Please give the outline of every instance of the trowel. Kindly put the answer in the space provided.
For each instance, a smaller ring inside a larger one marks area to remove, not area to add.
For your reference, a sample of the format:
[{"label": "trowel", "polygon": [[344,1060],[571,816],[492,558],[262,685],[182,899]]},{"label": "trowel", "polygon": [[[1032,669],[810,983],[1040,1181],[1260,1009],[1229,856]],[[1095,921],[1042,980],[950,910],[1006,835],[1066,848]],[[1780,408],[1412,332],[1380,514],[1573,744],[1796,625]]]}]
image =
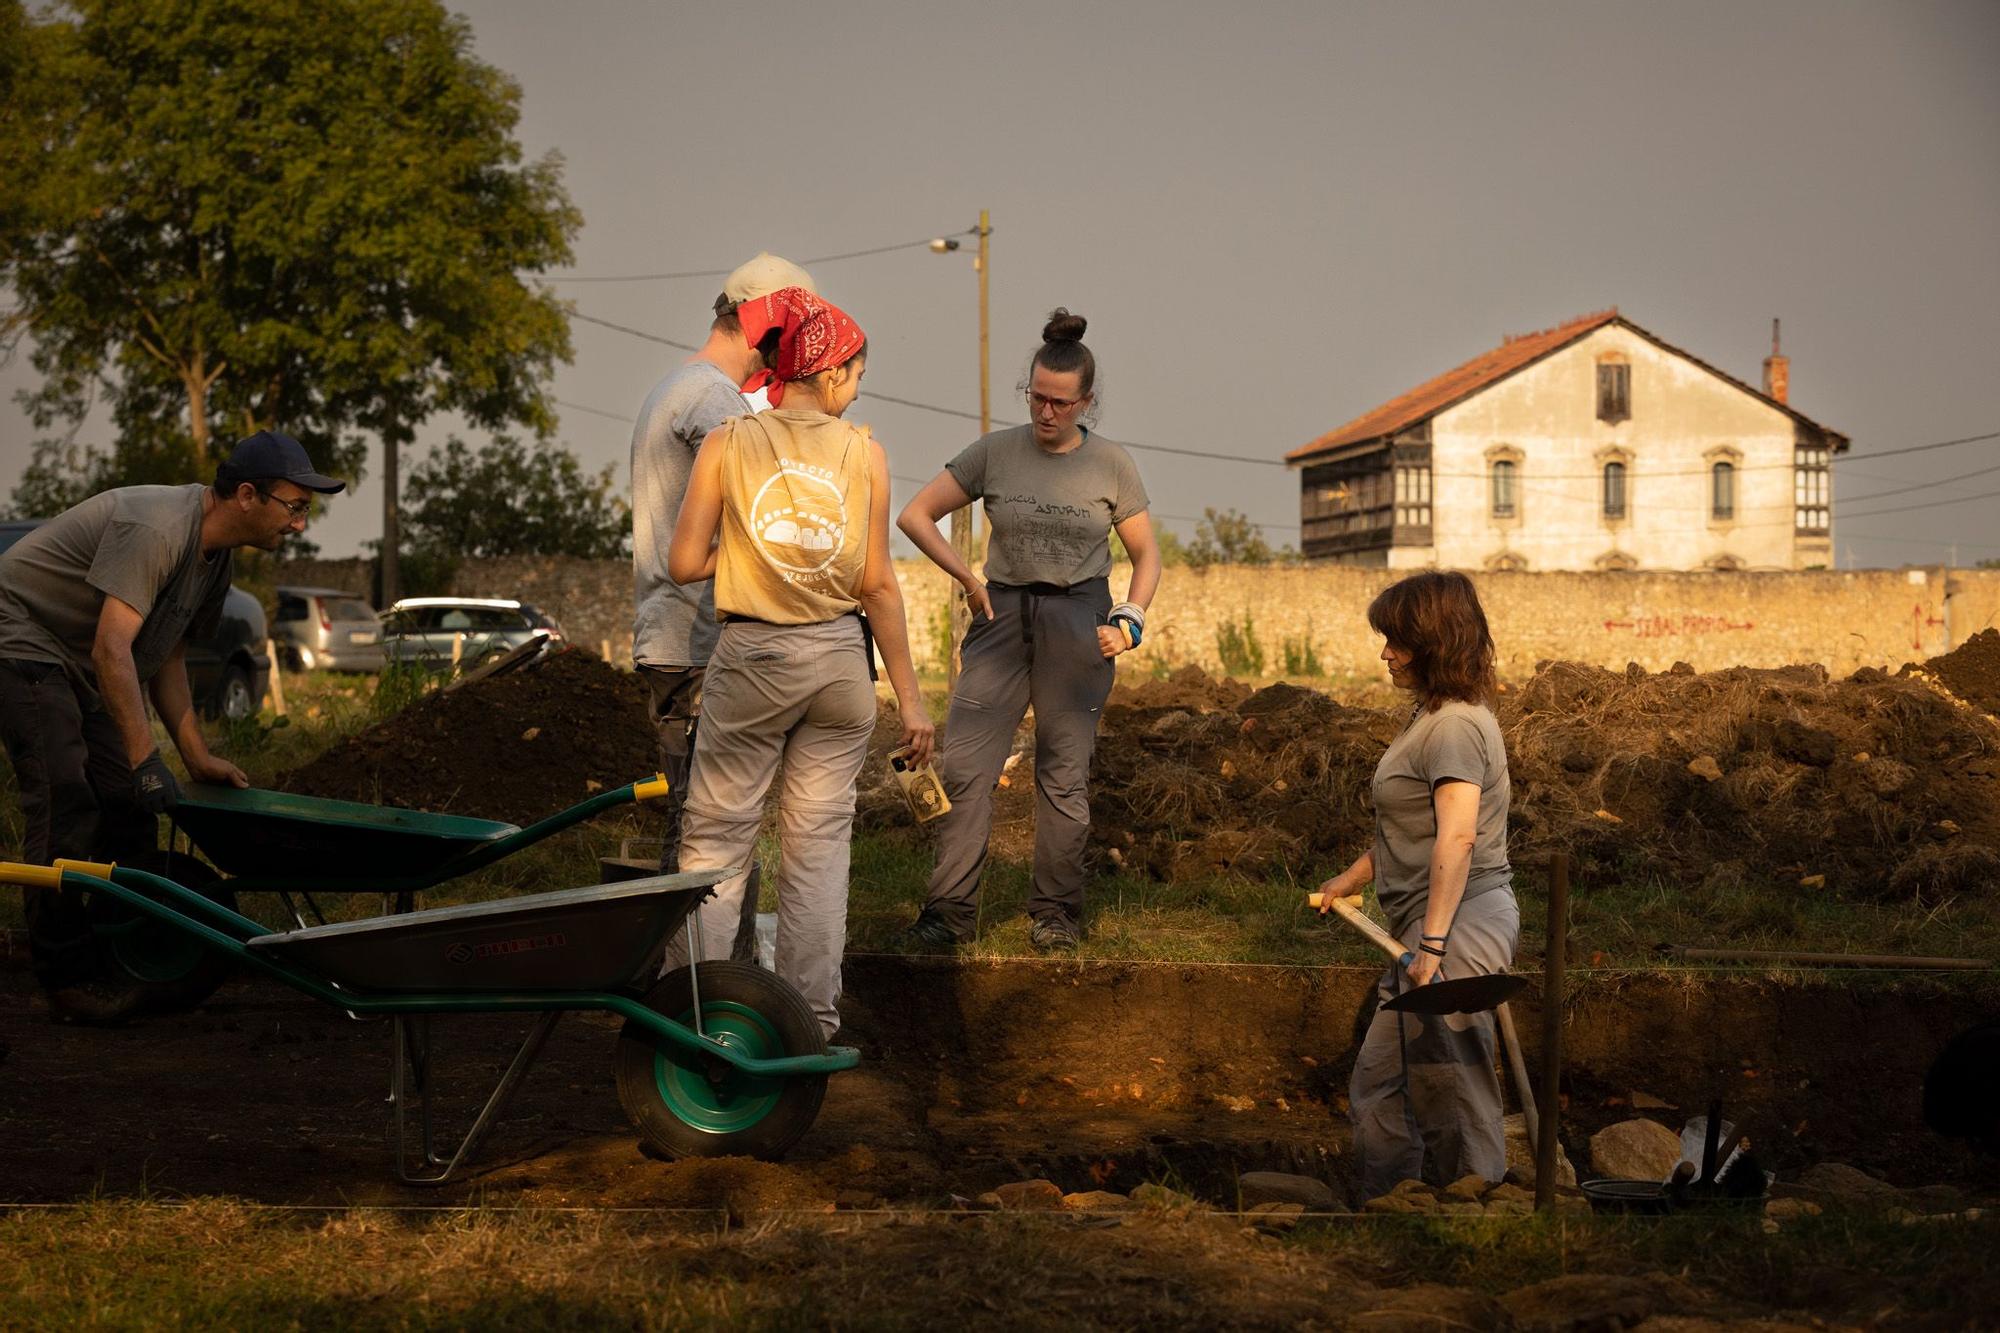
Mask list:
[{"label": "trowel", "polygon": [[[1509,1000],[1526,986],[1525,977],[1499,973],[1435,981],[1405,990],[1383,1003],[1380,1008],[1390,1011],[1432,1015],[1486,1012]],[[1404,969],[1411,964],[1415,956],[1361,910],[1362,897],[1332,898],[1330,906],[1361,934],[1382,949]],[[1326,897],[1316,891],[1308,895],[1308,904],[1318,910]]]}]

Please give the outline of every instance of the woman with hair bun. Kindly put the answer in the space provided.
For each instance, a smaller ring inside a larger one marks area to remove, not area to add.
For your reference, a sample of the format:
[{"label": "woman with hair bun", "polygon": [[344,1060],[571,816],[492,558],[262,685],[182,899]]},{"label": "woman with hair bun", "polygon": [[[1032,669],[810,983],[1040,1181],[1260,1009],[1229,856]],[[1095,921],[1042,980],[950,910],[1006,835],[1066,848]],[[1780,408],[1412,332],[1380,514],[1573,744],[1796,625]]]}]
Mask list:
[{"label": "woman with hair bun", "polygon": [[[1386,640],[1381,654],[1394,684],[1415,696],[1407,722],[1378,762],[1371,785],[1377,825],[1372,845],[1349,867],[1320,886],[1323,914],[1337,898],[1358,895],[1372,880],[1391,931],[1411,953],[1408,968],[1393,964],[1378,986],[1380,1000],[1433,981],[1496,973],[1511,965],[1520,932],[1505,843],[1510,790],[1504,742],[1491,706],[1495,694],[1494,645],[1472,582],[1460,572],[1423,572],[1381,591],[1367,610],[1370,626]],[[1495,1021],[1492,1012],[1429,1016],[1377,1009],[1361,1044],[1348,1092],[1356,1155],[1365,1197],[1384,1195],[1404,1178],[1444,1185],[1471,1174],[1496,1182],[1506,1173],[1503,1111],[1495,1068]]]},{"label": "woman with hair bun", "polygon": [[[961,585],[973,616],[961,648],[961,672],[949,711],[941,776],[953,808],[938,819],[938,850],[925,907],[908,932],[912,944],[945,951],[972,938],[992,823],[992,795],[1027,707],[1034,708],[1036,813],[1030,940],[1042,952],[1074,950],[1081,939],[1089,773],[1099,715],[1113,683],[1113,659],[1139,644],[1162,566],[1143,484],[1126,448],[1095,433],[1096,359],[1083,341],[1086,319],[1059,308],[1051,314],[1024,384],[1031,423],[983,435],[952,460],[902,511],[898,526],[929,558]],[[991,527],[984,580],[968,566],[937,527],[940,517],[981,498]],[[1130,556],[1133,569],[1126,601],[1112,604],[1109,535],[1115,531]]]}]

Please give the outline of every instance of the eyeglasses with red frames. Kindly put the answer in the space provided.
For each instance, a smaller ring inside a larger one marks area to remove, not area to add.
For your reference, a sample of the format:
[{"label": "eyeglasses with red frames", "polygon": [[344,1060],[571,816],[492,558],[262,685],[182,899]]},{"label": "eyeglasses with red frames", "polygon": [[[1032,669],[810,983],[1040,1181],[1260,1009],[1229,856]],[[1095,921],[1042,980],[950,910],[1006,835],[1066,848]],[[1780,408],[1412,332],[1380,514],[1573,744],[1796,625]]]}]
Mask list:
[{"label": "eyeglasses with red frames", "polygon": [[1086,400],[1082,398],[1068,399],[1050,397],[1030,390],[1027,395],[1031,407],[1038,412],[1045,408],[1059,415],[1073,410]]}]

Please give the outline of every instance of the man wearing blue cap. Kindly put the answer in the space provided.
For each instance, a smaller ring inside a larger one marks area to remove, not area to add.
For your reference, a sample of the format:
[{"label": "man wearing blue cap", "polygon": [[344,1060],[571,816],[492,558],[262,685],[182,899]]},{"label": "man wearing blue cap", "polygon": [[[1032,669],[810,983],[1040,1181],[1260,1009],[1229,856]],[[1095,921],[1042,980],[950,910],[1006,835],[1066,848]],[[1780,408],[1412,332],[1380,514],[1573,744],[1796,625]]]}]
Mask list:
[{"label": "man wearing blue cap", "polygon": [[[215,632],[231,577],[231,552],[240,545],[275,551],[289,533],[304,531],[314,493],[335,494],[345,483],[318,474],[295,438],[262,430],[236,444],[211,485],[133,486],[102,492],[45,523],[0,556],[0,738],[13,764],[24,822],[23,860],[44,864],[57,857],[116,860],[156,846],[156,818],[178,800],[178,785],[156,747],[146,707],[148,697],[194,780],[247,786],[240,769],[208,751],[195,713],[185,663],[187,640]],[[45,891],[28,896],[30,939],[77,924],[74,906]]]}]

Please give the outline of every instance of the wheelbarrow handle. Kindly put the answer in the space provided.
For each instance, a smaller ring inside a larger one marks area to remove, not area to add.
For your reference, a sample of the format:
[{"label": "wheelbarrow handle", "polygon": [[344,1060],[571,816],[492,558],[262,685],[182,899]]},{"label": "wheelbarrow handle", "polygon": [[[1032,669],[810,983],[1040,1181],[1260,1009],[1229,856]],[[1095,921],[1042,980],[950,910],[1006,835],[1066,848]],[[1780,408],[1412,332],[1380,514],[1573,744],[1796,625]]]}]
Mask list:
[{"label": "wheelbarrow handle", "polygon": [[637,803],[666,798],[671,789],[670,784],[664,773],[657,773],[651,778],[632,784],[632,800]]},{"label": "wheelbarrow handle", "polygon": [[1315,892],[1308,895],[1308,905],[1316,909],[1325,905],[1329,906],[1365,937],[1406,968],[1414,959],[1414,955],[1396,939],[1359,909],[1362,899],[1359,895],[1345,898],[1333,898],[1329,901],[1326,894]]},{"label": "wheelbarrow handle", "polygon": [[63,871],[60,867],[8,862],[0,862],[0,883],[29,888],[55,888],[60,886]]}]

